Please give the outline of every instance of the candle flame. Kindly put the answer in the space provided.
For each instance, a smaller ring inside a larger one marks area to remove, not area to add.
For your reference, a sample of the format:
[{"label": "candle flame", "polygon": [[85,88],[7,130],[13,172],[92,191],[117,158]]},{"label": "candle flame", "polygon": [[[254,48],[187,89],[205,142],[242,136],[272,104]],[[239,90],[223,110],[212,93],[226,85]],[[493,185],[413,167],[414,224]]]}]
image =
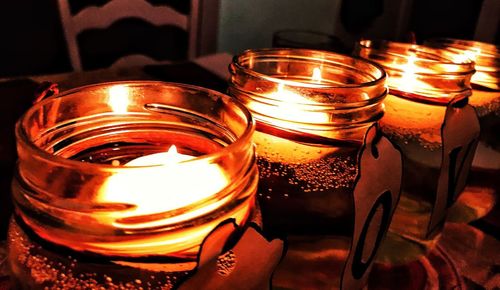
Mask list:
[{"label": "candle flame", "polygon": [[167,151],[167,156],[170,158],[176,158],[174,157],[178,155],[178,153],[177,149],[175,145],[172,145]]},{"label": "candle flame", "polygon": [[129,102],[129,91],[128,87],[121,85],[115,85],[110,88],[108,92],[108,103],[114,113],[126,113],[128,108]]},{"label": "candle flame", "polygon": [[317,83],[321,83],[322,79],[322,73],[321,69],[317,67],[313,69],[312,80],[313,81]]},{"label": "candle flame", "polygon": [[160,165],[164,165],[166,166],[175,164],[184,161],[189,160],[195,158],[192,156],[179,154],[175,145],[171,145],[166,152],[149,155],[144,156],[135,159],[125,164],[125,166],[139,166]]},{"label": "candle flame", "polygon": [[401,82],[399,88],[400,89],[404,91],[412,91],[412,89],[416,86],[417,82],[415,73],[416,69],[415,60],[416,62],[416,56],[412,54],[410,55],[409,55],[407,63],[403,66],[403,71],[402,76],[400,80]]}]

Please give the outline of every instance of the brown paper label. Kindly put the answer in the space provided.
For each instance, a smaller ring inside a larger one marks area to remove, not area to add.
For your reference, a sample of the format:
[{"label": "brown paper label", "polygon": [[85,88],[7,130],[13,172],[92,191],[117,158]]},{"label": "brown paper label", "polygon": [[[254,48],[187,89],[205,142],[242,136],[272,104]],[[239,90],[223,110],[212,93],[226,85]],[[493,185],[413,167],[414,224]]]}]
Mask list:
[{"label": "brown paper label", "polygon": [[443,124],[441,128],[442,144],[442,161],[436,194],[436,198],[432,212],[427,234],[427,238],[431,238],[442,228],[446,216],[447,208],[451,206],[465,187],[467,178],[478,143],[480,128],[478,117],[473,107],[467,104],[467,99],[459,101],[453,101],[448,104]]},{"label": "brown paper label", "polygon": [[380,131],[377,125],[373,125],[367,132],[364,143],[359,154],[359,167],[354,194],[354,210],[355,214],[353,238],[349,255],[342,275],[341,288],[346,290],[361,289],[365,283],[369,272],[381,242],[387,231],[389,226],[400,195],[402,175],[402,158],[401,153]]},{"label": "brown paper label", "polygon": [[201,247],[198,259],[198,265],[194,274],[181,283],[179,290],[196,290],[200,289],[211,290],[244,290],[265,290],[271,288],[272,275],[283,255],[284,247],[284,243],[281,239],[276,239],[269,241],[262,235],[258,226],[252,223],[242,232],[238,231],[237,226],[232,219],[222,223],[206,237]]}]

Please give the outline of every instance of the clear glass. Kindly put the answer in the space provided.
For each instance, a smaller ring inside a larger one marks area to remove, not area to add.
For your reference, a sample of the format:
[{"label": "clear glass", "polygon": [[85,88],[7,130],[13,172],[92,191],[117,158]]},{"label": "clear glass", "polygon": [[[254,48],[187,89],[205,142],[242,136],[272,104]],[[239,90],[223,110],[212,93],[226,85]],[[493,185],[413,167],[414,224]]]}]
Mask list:
[{"label": "clear glass", "polygon": [[445,49],[454,54],[455,59],[459,60],[470,58],[475,62],[476,71],[471,80],[473,90],[473,94],[470,98],[470,104],[476,108],[481,126],[480,142],[474,159],[469,186],[461,197],[453,211],[453,219],[457,221],[468,222],[486,215],[493,207],[498,197],[499,188],[496,180],[500,173],[500,52],[500,47],[491,44],[474,41],[442,38],[428,40],[425,45]]},{"label": "clear glass", "polygon": [[287,254],[274,276],[273,285],[285,289],[322,289],[337,286],[352,236],[354,209],[352,193],[358,167],[357,155],[368,127],[381,118],[384,109],[382,102],[387,93],[385,72],[376,64],[348,56],[320,51],[293,49],[264,49],[247,51],[235,57],[230,67],[231,75],[229,93],[244,103],[256,118],[257,128],[254,136],[260,173],[259,190],[259,199],[263,217],[264,231],[277,235],[287,235],[289,241]]},{"label": "clear glass", "polygon": [[448,52],[418,45],[394,42],[365,40],[358,43],[355,53],[364,58],[375,61],[384,67],[389,76],[389,94],[385,101],[386,113],[380,122],[382,130],[400,147],[403,153],[403,188],[400,200],[392,221],[387,238],[378,257],[381,262],[404,263],[415,260],[435,246],[441,229],[432,233],[429,232],[429,224],[435,200],[442,158],[442,146],[441,127],[443,123],[447,105],[451,100],[466,98],[471,95],[470,79],[474,71],[474,64],[469,61],[457,63],[452,60],[452,55]]},{"label": "clear glass", "polygon": [[[220,222],[232,218],[240,225],[244,225],[251,217],[254,211],[258,177],[254,147],[251,142],[254,129],[253,119],[247,109],[234,99],[220,93],[193,86],[156,82],[122,82],[101,84],[75,89],[44,100],[34,105],[18,122],[16,132],[19,161],[12,189],[16,211],[9,230],[9,260],[16,288],[24,289],[124,287],[128,289],[164,289],[173,286],[178,279],[193,270],[201,242]],[[178,153],[172,153],[172,145],[176,146]]]}]

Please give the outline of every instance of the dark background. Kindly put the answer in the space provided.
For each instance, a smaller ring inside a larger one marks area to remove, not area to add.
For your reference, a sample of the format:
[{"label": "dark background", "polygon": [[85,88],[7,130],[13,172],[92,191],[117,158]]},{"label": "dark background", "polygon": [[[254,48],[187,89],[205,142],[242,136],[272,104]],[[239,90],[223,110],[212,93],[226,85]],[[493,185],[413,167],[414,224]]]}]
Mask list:
[{"label": "dark background", "polygon": [[[0,5],[0,78],[13,76],[58,73],[72,70],[68,55],[56,0],[17,0],[15,1],[3,1]],[[167,58],[174,60],[186,58],[187,44],[187,33],[175,27],[164,27],[159,31],[147,31],[148,25],[136,20],[114,24],[109,28],[123,32],[117,38],[107,42],[118,50],[134,49],[137,44],[152,39],[157,41],[147,46],[152,50],[151,55],[156,56],[158,50],[167,51]],[[184,14],[189,13],[189,0],[147,0],[153,4],[166,4]],[[92,51],[97,55],[81,55],[83,63],[85,58],[102,62],[104,66],[110,65],[113,60],[103,57],[109,47],[96,45]],[[81,34],[79,38],[82,49],[90,43],[98,44],[103,42],[107,38],[98,32]],[[71,13],[76,13],[86,6],[106,4],[109,0],[78,0],[70,2]],[[98,67],[95,63],[87,63],[86,69],[92,69]],[[132,43],[127,43],[127,39],[135,39]],[[165,37],[157,37],[159,33]],[[174,38],[178,41],[168,41]]]},{"label": "dark background", "polygon": [[[14,1],[3,1],[0,5],[0,78],[23,75],[44,74],[63,72],[71,70],[59,17],[56,0],[18,0]],[[438,36],[466,39],[472,39],[476,23],[483,0],[415,0],[409,25],[411,31],[415,32],[419,41]],[[376,18],[380,13],[380,0],[354,0],[353,3],[367,2],[363,10],[358,9],[359,5],[355,5],[344,12],[343,18],[350,19],[349,23],[362,37],[364,28],[369,25],[369,21],[362,21],[364,14]],[[182,40],[173,45],[168,43],[162,44],[161,49],[169,52],[169,59],[184,59],[187,37],[180,32],[172,30],[166,31]],[[189,0],[149,0],[153,3],[165,2],[179,11],[189,13]],[[72,9],[78,11],[83,3],[89,3],[104,4],[107,0],[74,1]],[[103,36],[95,36],[88,41],[97,41]],[[497,34],[495,43],[499,44],[500,38]],[[97,66],[91,64],[86,68],[93,68]],[[138,35],[145,35],[140,31]],[[87,56],[92,59],[97,57]],[[119,46],[124,47],[123,42]]]}]

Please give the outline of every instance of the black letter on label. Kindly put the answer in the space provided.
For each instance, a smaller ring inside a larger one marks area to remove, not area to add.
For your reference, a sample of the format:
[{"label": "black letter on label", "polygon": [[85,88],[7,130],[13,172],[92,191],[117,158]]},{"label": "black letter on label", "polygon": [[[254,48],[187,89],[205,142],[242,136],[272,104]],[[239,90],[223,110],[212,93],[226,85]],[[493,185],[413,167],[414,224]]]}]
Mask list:
[{"label": "black letter on label", "polygon": [[[477,139],[473,139],[464,149],[464,146],[460,146],[452,149],[448,155],[447,183],[441,199],[444,202],[438,202],[437,199],[432,212],[426,239],[433,238],[438,231],[443,227],[445,222],[447,209],[453,204],[458,196],[466,185],[466,179],[472,162],[473,154],[477,145]],[[439,191],[436,198],[439,199]]]},{"label": "black letter on label", "polygon": [[[392,206],[390,191],[386,191],[377,199],[366,219],[354,253],[352,265],[352,274],[355,279],[360,279],[364,274],[374,258],[383,236],[387,230],[389,225],[389,219]],[[367,237],[370,225],[379,227],[377,231],[376,238],[375,240],[369,239],[367,242]],[[380,221],[380,225],[372,225],[372,221],[377,211],[381,206],[382,216]],[[363,254],[366,243],[374,245],[368,259],[363,260]]]},{"label": "black letter on label", "polygon": [[452,150],[449,155],[449,166],[448,183],[448,187],[447,206],[450,207],[456,199],[458,195],[463,189],[465,182],[462,182],[462,184],[458,184],[460,178],[462,174],[467,174],[467,172],[463,172],[464,168],[470,169],[470,164],[466,164],[466,163],[470,156],[469,156],[476,141],[477,140],[472,140],[467,146],[462,159],[459,166],[457,171],[457,163],[459,155],[463,147],[458,147]]},{"label": "black letter on label", "polygon": [[433,206],[426,236],[427,240],[433,238],[445,222],[448,208],[454,203],[458,196],[465,187],[467,178],[478,141],[480,130],[480,124],[476,113],[473,107],[467,104],[469,99],[465,98],[461,99],[455,98],[447,105],[444,121],[441,127],[442,151],[442,155],[441,166],[437,184]]},{"label": "black letter on label", "polygon": [[367,131],[364,143],[358,155],[358,172],[353,193],[353,207],[354,224],[350,250],[344,266],[340,283],[340,289],[351,290],[363,289],[377,252],[388,228],[400,195],[402,175],[402,154],[382,133],[376,124]]}]

